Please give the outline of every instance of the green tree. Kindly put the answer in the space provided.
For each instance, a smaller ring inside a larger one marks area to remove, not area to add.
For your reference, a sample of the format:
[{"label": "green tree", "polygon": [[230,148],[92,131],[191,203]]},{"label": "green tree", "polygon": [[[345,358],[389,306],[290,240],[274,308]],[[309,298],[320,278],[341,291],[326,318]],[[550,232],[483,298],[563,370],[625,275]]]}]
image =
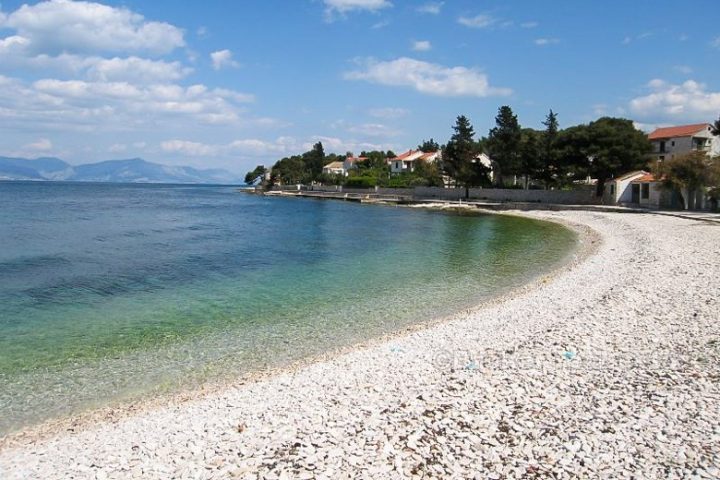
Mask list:
[{"label": "green tree", "polygon": [[430,140],[423,140],[423,142],[417,148],[423,152],[428,153],[436,152],[440,149],[440,145],[436,142],[435,142],[433,138],[430,138]]},{"label": "green tree", "polygon": [[720,156],[715,156],[712,160],[709,173],[709,185],[708,194],[713,211],[717,211],[720,203]]},{"label": "green tree", "polygon": [[540,173],[543,172],[543,165],[541,159],[541,146],[543,138],[542,133],[530,128],[521,130],[521,139],[519,156],[520,166],[524,181],[522,186],[527,189],[531,178],[537,178]]},{"label": "green tree", "polygon": [[461,115],[457,117],[455,126],[453,127],[454,133],[444,149],[442,157],[442,168],[445,173],[454,179],[457,185],[466,187],[466,197],[468,187],[486,184],[488,177],[488,169],[475,159],[479,152],[477,143],[473,140],[474,130],[470,122],[466,117]]},{"label": "green tree", "polygon": [[703,151],[694,151],[683,155],[679,155],[659,163],[656,173],[660,178],[664,188],[682,194],[685,209],[693,209],[697,207],[695,201],[698,194],[704,195],[704,189],[709,186],[711,190],[717,188],[718,162],[718,158],[712,159]]},{"label": "green tree", "polygon": [[254,170],[248,172],[245,176],[244,181],[248,185],[255,183],[258,179],[262,177],[266,174],[267,170],[263,165],[257,165]]},{"label": "green tree", "polygon": [[720,136],[720,117],[713,123],[712,128],[712,134],[715,136]]},{"label": "green tree", "polygon": [[536,175],[544,184],[546,188],[549,188],[555,179],[559,177],[560,173],[558,140],[560,132],[557,114],[551,109],[543,122],[542,122],[545,127],[539,147],[539,163]]},{"label": "green tree", "polygon": [[633,170],[637,170],[646,167],[651,146],[646,134],[635,128],[633,122],[627,119],[607,117],[603,117],[586,125],[580,125],[566,129],[560,136],[560,144],[562,151],[562,164],[569,173],[576,178],[589,175],[597,179],[597,195],[602,195],[607,180]]},{"label": "green tree", "polygon": [[430,162],[422,160],[416,161],[415,170],[413,173],[414,178],[410,182],[410,186],[420,186],[443,187],[444,183],[438,163],[438,161]]},{"label": "green tree", "polygon": [[273,185],[274,184],[279,182],[285,185],[308,183],[312,180],[312,176],[306,166],[303,157],[299,155],[295,155],[290,157],[286,157],[278,161],[272,168],[272,175],[271,179],[274,179]]},{"label": "green tree", "polygon": [[492,158],[495,182],[498,186],[502,186],[503,182],[503,175],[518,175],[523,173],[521,171],[520,152],[522,133],[517,117],[509,106],[501,106],[495,119],[496,126],[490,130],[487,142],[490,156]]},{"label": "green tree", "polygon": [[310,181],[316,180],[320,177],[324,165],[326,164],[325,159],[325,154],[323,146],[321,142],[317,142],[310,151],[303,153],[303,160],[309,175]]}]

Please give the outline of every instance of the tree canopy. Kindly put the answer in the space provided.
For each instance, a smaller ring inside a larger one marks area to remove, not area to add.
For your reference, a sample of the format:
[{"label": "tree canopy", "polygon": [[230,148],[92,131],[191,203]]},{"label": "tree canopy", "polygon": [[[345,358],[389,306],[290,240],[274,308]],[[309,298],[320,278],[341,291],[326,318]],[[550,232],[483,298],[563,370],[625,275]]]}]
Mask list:
[{"label": "tree canopy", "polygon": [[675,191],[688,196],[684,199],[687,208],[694,208],[693,201],[698,190],[709,187],[711,199],[720,185],[720,157],[711,158],[703,151],[694,151],[683,155],[679,155],[659,163],[656,169],[656,175],[660,177],[663,187],[669,190]]},{"label": "tree canopy", "polygon": [[253,170],[248,172],[245,176],[244,181],[248,185],[255,183],[260,177],[264,176],[267,170],[263,165],[258,165]]},{"label": "tree canopy", "polygon": [[713,123],[712,128],[712,134],[715,136],[720,136],[720,117]]},{"label": "tree canopy", "polygon": [[440,145],[436,142],[435,142],[433,138],[430,138],[430,140],[423,140],[423,142],[417,148],[423,152],[428,153],[436,152],[440,149]]},{"label": "tree canopy", "polygon": [[647,156],[651,150],[651,145],[645,133],[635,128],[633,122],[627,119],[607,117],[603,117],[586,125],[580,125],[568,128],[560,134],[559,143],[561,148],[562,162],[568,169],[571,175],[578,177],[584,175],[589,175],[597,179],[597,192],[600,196],[604,190],[604,185],[607,180],[623,173],[644,168],[648,160]]}]

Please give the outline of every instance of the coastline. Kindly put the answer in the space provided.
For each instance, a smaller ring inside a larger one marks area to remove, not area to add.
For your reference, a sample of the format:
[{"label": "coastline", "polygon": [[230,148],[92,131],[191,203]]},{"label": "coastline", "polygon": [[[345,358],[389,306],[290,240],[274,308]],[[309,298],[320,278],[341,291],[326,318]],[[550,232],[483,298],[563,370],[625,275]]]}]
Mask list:
[{"label": "coastline", "polygon": [[[379,346],[413,333],[466,317],[476,312],[538,288],[585,260],[596,251],[601,241],[600,234],[580,224],[559,219],[542,220],[565,226],[578,236],[576,248],[556,265],[517,287],[503,291],[476,305],[458,310],[450,314],[437,316],[406,326],[401,329],[304,358],[280,367],[250,372],[217,381],[210,381],[199,386],[148,395],[134,400],[122,400],[110,405],[90,409],[74,414],[46,420],[0,437],[0,453],[7,448],[28,443],[33,443],[66,432],[82,431],[100,422],[115,423],[141,413],[148,413],[161,408],[180,405],[222,393],[229,389],[245,386],[285,374],[293,374],[302,369],[317,363],[327,362],[356,351]],[[465,204],[450,204],[446,202],[401,205],[399,208],[416,208],[443,211],[466,211],[473,214],[515,216],[538,219],[521,211],[496,211]],[[368,204],[372,206],[383,206],[376,204]]]},{"label": "coastline", "polygon": [[[430,475],[459,475],[476,466],[476,472],[584,472],[586,475],[613,472],[617,465],[597,452],[605,441],[615,456],[630,443],[639,454],[617,463],[640,476],[652,476],[670,464],[665,451],[639,447],[637,442],[663,430],[641,425],[639,438],[607,435],[599,447],[582,427],[610,414],[596,404],[603,401],[601,393],[610,392],[610,400],[625,407],[620,419],[630,421],[638,401],[633,391],[613,391],[613,378],[643,377],[653,371],[644,361],[660,361],[658,369],[669,369],[671,378],[681,376],[687,363],[680,363],[680,373],[653,354],[667,351],[684,359],[688,331],[713,339],[719,334],[709,318],[715,306],[708,295],[707,278],[718,278],[718,228],[672,217],[599,213],[598,212],[511,212],[538,219],[571,223],[585,231],[585,255],[516,291],[469,310],[339,351],[245,383],[177,399],[164,405],[130,407],[125,412],[101,412],[65,431],[71,425],[10,436],[0,444],[0,470],[6,478],[41,476],[45,471],[89,477],[99,473],[127,477],[139,473],[148,477],[182,474],[223,478],[230,475],[248,476],[258,471],[292,476],[343,471],[390,477],[411,473],[413,469]],[[702,425],[718,419],[718,412],[705,404],[705,410],[685,427],[662,435],[677,438],[688,444],[684,454],[697,469],[720,459],[717,444],[708,444],[703,457],[699,436],[712,439],[713,432]],[[717,398],[717,384],[707,383],[715,373],[718,353],[712,349],[702,352],[710,362],[693,365],[693,373],[704,382],[701,400]],[[664,307],[652,296],[653,288],[674,290],[677,282],[687,282],[693,294],[669,299],[670,307]],[[691,252],[710,247],[709,258],[664,258],[668,246],[687,245]],[[522,440],[537,439],[538,423],[555,430],[540,451]],[[659,287],[651,275],[686,264],[685,271]],[[622,329],[643,327],[641,331],[657,333],[644,341]],[[677,326],[668,337],[650,326]],[[686,323],[685,316],[694,309],[694,318],[705,330]],[[651,282],[636,274],[642,265],[656,270],[648,272]],[[592,386],[595,376],[606,381],[595,390],[578,388]],[[362,454],[367,448],[381,453],[376,460]],[[525,416],[527,404],[543,422]],[[589,231],[601,232],[602,242],[593,241]],[[626,340],[631,340],[636,350],[627,350]],[[75,466],[62,461],[75,457]],[[652,350],[654,342],[667,348]],[[615,420],[616,430],[626,424]],[[454,461],[455,458],[467,459],[469,464]],[[503,442],[514,435],[521,440]]]}]

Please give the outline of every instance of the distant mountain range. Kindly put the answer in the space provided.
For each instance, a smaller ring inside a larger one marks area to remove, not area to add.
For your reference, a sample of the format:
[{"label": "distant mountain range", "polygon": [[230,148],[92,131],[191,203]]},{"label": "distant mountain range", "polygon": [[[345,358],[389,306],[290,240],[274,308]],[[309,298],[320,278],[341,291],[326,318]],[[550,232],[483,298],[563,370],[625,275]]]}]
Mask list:
[{"label": "distant mountain range", "polygon": [[71,165],[59,158],[46,158],[28,159],[22,158],[0,157],[0,180],[63,181],[98,182],[155,183],[210,184],[238,184],[243,183],[241,178],[225,170],[219,169],[207,169],[203,170],[181,166],[168,166],[149,162],[139,158],[120,160],[112,160],[89,164],[79,165]]}]

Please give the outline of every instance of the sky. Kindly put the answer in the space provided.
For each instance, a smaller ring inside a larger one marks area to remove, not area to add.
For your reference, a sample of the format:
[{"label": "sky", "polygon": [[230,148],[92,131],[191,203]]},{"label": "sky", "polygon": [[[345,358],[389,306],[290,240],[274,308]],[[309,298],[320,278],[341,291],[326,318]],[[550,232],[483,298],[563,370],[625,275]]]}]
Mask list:
[{"label": "sky", "polygon": [[173,0],[137,0],[90,2],[59,0],[28,2],[3,0],[0,6],[0,155],[29,157],[56,156],[74,164],[134,157],[165,164],[227,169],[240,174],[259,164],[271,165],[280,157],[303,152],[320,140],[328,153],[378,149],[402,152],[431,137],[444,144],[458,115],[469,117],[479,135],[487,135],[500,105],[511,105],[523,127],[539,128],[549,108],[558,113],[561,127],[584,123],[605,115],[629,118],[646,131],[658,126],[714,121],[720,114],[720,11],[715,0],[604,0],[501,1],[481,0],[413,1],[391,0],[267,0],[180,2]]}]

